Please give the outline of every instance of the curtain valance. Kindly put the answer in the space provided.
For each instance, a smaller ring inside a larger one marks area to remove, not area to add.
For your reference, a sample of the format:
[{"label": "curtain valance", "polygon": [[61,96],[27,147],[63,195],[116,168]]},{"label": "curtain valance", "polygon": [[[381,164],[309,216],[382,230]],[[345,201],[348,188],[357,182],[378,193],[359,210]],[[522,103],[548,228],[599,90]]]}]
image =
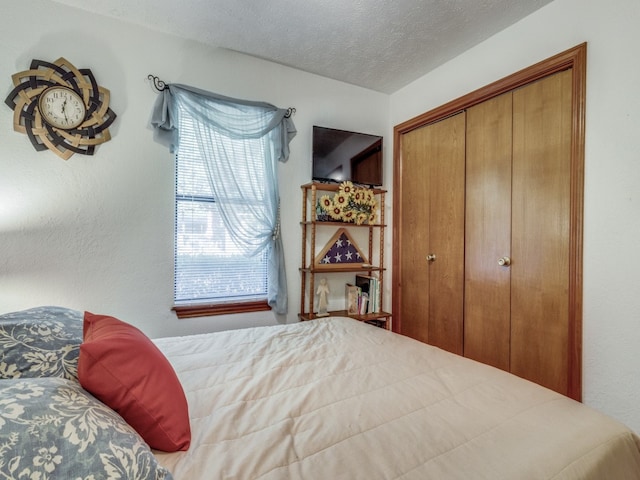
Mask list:
[{"label": "curtain valance", "polygon": [[160,93],[154,104],[150,123],[154,130],[156,141],[168,147],[173,153],[178,142],[177,114],[178,102],[193,117],[231,138],[259,138],[275,128],[279,127],[281,132],[278,145],[279,161],[286,162],[289,155],[289,143],[297,132],[292,120],[287,114],[288,110],[263,102],[236,99],[220,95],[197,88],[179,84],[169,84]]}]

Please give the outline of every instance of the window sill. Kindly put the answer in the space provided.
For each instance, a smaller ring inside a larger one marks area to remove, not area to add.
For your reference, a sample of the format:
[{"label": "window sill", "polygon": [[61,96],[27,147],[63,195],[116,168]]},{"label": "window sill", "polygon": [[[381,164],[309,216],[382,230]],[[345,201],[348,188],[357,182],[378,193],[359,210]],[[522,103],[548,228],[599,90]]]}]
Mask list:
[{"label": "window sill", "polygon": [[266,300],[261,301],[246,302],[192,305],[174,306],[173,309],[179,319],[207,316],[212,316],[230,314],[244,313],[271,310]]}]

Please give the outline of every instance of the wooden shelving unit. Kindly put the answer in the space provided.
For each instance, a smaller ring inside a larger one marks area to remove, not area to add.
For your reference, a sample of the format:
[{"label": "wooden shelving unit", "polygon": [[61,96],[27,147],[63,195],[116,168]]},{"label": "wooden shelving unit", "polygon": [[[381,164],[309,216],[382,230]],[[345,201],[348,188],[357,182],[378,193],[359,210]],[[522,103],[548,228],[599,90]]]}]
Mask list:
[{"label": "wooden shelving unit", "polygon": [[[328,311],[331,316],[347,316],[360,321],[371,322],[383,322],[386,329],[391,329],[392,314],[384,310],[384,238],[386,226],[384,222],[385,200],[386,190],[376,188],[372,189],[378,200],[379,209],[378,222],[372,225],[367,224],[359,225],[352,223],[325,221],[318,221],[316,214],[316,207],[321,194],[336,192],[339,188],[338,184],[310,183],[301,186],[302,192],[302,219],[301,223],[302,233],[301,284],[300,314],[299,318],[304,321],[319,318],[314,312],[315,288],[315,275],[327,276],[338,273],[350,273],[377,276],[379,284],[379,312],[362,315],[356,315],[348,314],[346,310]],[[372,264],[365,266],[356,265],[352,266],[347,265],[328,269],[314,265],[314,259],[322,247],[316,244],[318,229],[327,229],[335,231],[341,228],[352,229],[368,229],[368,260]]]}]

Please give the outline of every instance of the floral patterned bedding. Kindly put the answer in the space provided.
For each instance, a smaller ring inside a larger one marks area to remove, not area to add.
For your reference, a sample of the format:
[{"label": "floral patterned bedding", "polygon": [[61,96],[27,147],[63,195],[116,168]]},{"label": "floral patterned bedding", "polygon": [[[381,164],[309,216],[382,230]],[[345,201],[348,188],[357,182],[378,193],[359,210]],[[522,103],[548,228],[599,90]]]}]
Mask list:
[{"label": "floral patterned bedding", "polygon": [[84,391],[78,382],[53,377],[21,380],[0,380],[0,477],[40,480],[49,479],[158,479],[170,479],[170,474],[164,469],[159,467],[153,454],[135,431],[115,412]]},{"label": "floral patterned bedding", "polygon": [[40,307],[0,316],[0,478],[36,480],[62,479],[67,480],[133,479],[168,480],[173,478],[168,470],[160,466],[150,448],[132,427],[127,424],[122,417],[83,389],[77,379],[77,362],[82,335],[83,312],[57,307]]},{"label": "floral patterned bedding", "polygon": [[0,379],[51,377],[60,377],[74,380],[77,379],[77,362],[83,335],[83,312],[59,307],[38,307],[27,310],[0,315]]}]

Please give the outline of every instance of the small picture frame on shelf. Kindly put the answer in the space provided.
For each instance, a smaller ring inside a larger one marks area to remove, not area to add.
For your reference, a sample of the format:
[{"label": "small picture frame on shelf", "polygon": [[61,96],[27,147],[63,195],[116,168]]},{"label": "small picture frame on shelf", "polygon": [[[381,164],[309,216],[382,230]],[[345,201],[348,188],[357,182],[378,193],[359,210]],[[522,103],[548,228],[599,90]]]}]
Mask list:
[{"label": "small picture frame on shelf", "polygon": [[314,266],[318,269],[337,269],[347,267],[354,267],[369,264],[366,258],[350,235],[347,229],[340,227],[319,254],[315,257]]}]

